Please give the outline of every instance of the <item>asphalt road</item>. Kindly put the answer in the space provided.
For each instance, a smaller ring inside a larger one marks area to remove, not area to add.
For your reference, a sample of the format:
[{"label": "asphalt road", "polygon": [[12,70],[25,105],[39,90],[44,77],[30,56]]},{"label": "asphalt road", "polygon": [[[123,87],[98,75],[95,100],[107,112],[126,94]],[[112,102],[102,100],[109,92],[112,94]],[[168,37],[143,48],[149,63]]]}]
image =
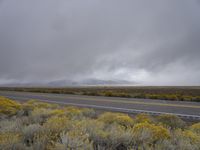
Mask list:
[{"label": "asphalt road", "polygon": [[196,102],[169,101],[163,100],[142,99],[132,98],[123,98],[111,97],[89,96],[78,95],[62,94],[58,94],[40,93],[18,92],[4,91],[0,91],[0,96],[4,96],[18,101],[24,101],[32,99],[40,100],[41,101],[60,104],[65,105],[69,105],[81,107],[86,107],[111,111],[123,112],[128,113],[146,113],[154,115],[167,114],[173,114],[178,116],[184,118],[199,120],[200,120],[200,103]]}]

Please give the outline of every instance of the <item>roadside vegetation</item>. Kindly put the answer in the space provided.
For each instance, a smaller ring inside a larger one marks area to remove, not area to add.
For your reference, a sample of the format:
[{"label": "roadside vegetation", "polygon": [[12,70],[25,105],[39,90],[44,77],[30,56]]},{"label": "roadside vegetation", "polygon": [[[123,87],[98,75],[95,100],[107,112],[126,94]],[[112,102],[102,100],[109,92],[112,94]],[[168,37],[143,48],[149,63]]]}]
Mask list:
[{"label": "roadside vegetation", "polygon": [[94,96],[99,96],[118,97],[135,98],[156,99],[166,100],[183,101],[191,101],[200,102],[200,87],[198,86],[187,86],[169,87],[165,86],[165,87],[158,86],[150,87],[132,87],[97,87],[93,86],[91,87],[78,87],[58,88],[0,88],[0,90],[15,91],[33,92],[46,93],[67,94],[87,95]]},{"label": "roadside vegetation", "polygon": [[101,112],[97,112],[92,109],[86,108],[80,108],[40,102],[36,100],[30,100],[24,103],[20,103],[11,100],[4,97],[0,97],[0,149],[5,150],[180,150],[200,150],[200,122],[192,123],[185,122],[176,116],[170,115],[162,115],[157,117],[153,117],[146,114],[139,114],[133,117],[123,113]]}]

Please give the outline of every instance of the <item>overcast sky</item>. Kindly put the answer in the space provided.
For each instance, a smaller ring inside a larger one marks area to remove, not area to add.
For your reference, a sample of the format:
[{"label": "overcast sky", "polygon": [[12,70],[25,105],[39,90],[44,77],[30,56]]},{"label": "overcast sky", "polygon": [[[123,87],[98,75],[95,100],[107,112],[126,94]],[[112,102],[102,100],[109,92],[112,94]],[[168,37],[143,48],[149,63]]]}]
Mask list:
[{"label": "overcast sky", "polygon": [[0,84],[8,83],[43,82],[58,80],[82,80],[90,78],[108,80],[127,80],[131,82],[135,82],[141,85],[200,85],[200,1],[196,0],[93,0],[0,0]]}]

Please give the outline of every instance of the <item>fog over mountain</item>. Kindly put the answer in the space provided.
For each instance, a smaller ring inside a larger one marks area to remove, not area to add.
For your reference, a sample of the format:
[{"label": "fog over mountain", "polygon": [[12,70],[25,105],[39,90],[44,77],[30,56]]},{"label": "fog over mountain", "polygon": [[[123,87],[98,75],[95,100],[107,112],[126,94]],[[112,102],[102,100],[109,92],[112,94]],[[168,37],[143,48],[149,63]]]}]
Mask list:
[{"label": "fog over mountain", "polygon": [[22,84],[27,85],[45,85],[54,84],[58,85],[84,84],[88,85],[95,84],[99,85],[106,84],[154,85],[200,85],[200,0],[194,0],[114,0],[22,0],[0,0],[0,85],[18,85]]}]

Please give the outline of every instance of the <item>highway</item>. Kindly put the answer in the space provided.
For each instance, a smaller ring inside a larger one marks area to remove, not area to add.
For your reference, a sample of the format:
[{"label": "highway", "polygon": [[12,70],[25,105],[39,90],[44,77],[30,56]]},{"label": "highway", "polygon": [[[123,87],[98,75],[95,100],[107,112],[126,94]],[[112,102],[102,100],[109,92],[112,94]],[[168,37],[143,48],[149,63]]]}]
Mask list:
[{"label": "highway", "polygon": [[22,92],[4,91],[0,91],[0,96],[4,96],[11,99],[22,102],[27,100],[34,99],[45,102],[61,104],[62,105],[66,105],[91,108],[105,110],[110,111],[114,111],[128,113],[147,113],[152,115],[169,114],[173,114],[178,116],[182,118],[189,119],[200,120],[200,103],[196,102],[171,101],[163,100],[144,99],[130,98],[107,97],[93,96],[76,95],[66,94],[56,94],[42,93]]}]

